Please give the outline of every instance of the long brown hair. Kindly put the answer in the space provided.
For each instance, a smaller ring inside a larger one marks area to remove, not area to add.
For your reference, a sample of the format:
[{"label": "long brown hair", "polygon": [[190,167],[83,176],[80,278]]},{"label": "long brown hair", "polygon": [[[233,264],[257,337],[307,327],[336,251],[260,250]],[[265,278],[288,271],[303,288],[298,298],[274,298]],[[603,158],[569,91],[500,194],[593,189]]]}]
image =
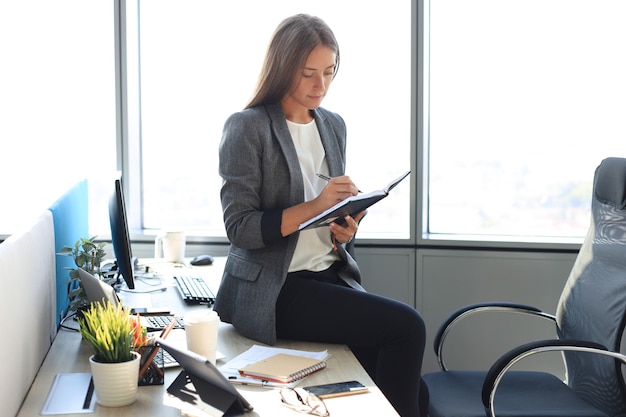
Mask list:
[{"label": "long brown hair", "polygon": [[312,50],[319,45],[327,46],[335,52],[336,58],[334,76],[337,72],[340,60],[339,47],[334,35],[329,26],[320,18],[304,14],[298,14],[283,20],[275,31],[268,47],[263,65],[253,97],[246,107],[247,108],[279,102],[290,90],[298,73],[305,63]]}]

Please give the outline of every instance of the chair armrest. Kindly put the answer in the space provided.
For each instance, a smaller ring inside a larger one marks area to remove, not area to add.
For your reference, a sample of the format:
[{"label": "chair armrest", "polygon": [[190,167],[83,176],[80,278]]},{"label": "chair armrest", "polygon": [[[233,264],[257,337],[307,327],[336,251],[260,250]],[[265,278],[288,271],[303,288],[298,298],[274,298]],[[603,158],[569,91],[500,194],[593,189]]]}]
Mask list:
[{"label": "chair armrest", "polygon": [[600,344],[592,342],[580,340],[554,340],[550,339],[531,342],[512,349],[500,357],[492,366],[489,370],[485,378],[482,389],[482,402],[491,417],[495,417],[494,401],[498,385],[505,374],[515,363],[531,355],[553,351],[575,351],[599,354],[612,357],[626,364],[626,356],[615,352],[610,351],[604,346]]},{"label": "chair armrest", "polygon": [[442,322],[434,339],[434,349],[441,370],[447,370],[443,358],[443,349],[445,340],[448,334],[459,321],[475,313],[491,311],[508,312],[526,314],[541,317],[556,323],[556,316],[548,314],[533,306],[521,304],[505,302],[485,302],[483,303],[477,303],[465,306],[455,311],[449,315],[447,319]]}]

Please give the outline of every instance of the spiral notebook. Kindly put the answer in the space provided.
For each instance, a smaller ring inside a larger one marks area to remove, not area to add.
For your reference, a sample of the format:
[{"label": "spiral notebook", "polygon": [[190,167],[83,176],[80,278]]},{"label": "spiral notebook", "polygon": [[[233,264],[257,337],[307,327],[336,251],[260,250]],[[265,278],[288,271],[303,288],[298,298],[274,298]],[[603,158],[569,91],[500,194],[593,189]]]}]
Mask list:
[{"label": "spiral notebook", "polygon": [[326,362],[323,360],[306,357],[287,354],[283,353],[279,353],[263,360],[251,364],[239,369],[240,375],[274,382],[289,383],[301,379],[310,374],[326,367]]}]

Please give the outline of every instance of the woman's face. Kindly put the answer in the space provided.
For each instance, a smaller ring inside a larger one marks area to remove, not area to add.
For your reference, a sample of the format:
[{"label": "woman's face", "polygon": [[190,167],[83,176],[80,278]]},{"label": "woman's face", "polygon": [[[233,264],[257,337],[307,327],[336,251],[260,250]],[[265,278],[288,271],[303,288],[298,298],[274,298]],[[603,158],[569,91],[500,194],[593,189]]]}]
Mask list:
[{"label": "woman's face", "polygon": [[[296,76],[294,83],[294,88],[285,97],[282,101],[283,108],[286,115],[303,116],[309,116],[309,110],[315,109],[320,106],[323,99],[327,93],[334,76],[336,60],[336,54],[332,49],[324,45],[319,45],[312,50],[308,57],[304,66]],[[297,122],[309,122],[310,120],[291,120]]]}]

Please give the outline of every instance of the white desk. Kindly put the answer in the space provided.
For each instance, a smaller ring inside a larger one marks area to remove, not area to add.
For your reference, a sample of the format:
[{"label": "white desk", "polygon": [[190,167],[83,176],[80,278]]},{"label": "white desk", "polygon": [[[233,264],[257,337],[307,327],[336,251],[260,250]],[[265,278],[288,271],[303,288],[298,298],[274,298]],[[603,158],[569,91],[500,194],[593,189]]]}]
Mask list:
[{"label": "white desk", "polygon": [[[327,362],[327,368],[308,376],[300,385],[320,384],[355,379],[369,387],[370,393],[324,400],[332,417],[376,416],[391,417],[398,415],[358,362],[350,350],[345,345],[334,345],[289,341],[279,341],[277,346],[303,350],[318,351],[327,349],[331,356]],[[31,417],[39,415],[55,376],[60,373],[90,372],[88,358],[92,352],[76,331],[60,330],[20,410],[18,417]],[[95,416],[123,417],[149,416],[156,417],[207,415],[166,393],[166,389],[180,371],[180,367],[165,370],[165,384],[160,386],[139,386],[137,402],[129,406],[117,408],[97,406]],[[295,417],[301,414],[281,405],[279,393],[272,389],[236,385],[237,389],[254,406],[254,410],[243,416],[282,417]],[[219,331],[218,350],[226,356],[225,362],[257,343],[240,335],[231,325],[222,324]],[[204,306],[186,307],[173,287],[164,292],[151,294],[152,306],[170,308],[178,314],[193,308],[208,308]],[[220,279],[224,258],[217,258],[213,266],[194,268],[194,274],[199,273],[209,280]],[[165,272],[166,266],[159,268],[155,265],[155,270]],[[69,416],[88,416],[91,414],[73,414]],[[137,289],[145,288],[138,282]]]}]

